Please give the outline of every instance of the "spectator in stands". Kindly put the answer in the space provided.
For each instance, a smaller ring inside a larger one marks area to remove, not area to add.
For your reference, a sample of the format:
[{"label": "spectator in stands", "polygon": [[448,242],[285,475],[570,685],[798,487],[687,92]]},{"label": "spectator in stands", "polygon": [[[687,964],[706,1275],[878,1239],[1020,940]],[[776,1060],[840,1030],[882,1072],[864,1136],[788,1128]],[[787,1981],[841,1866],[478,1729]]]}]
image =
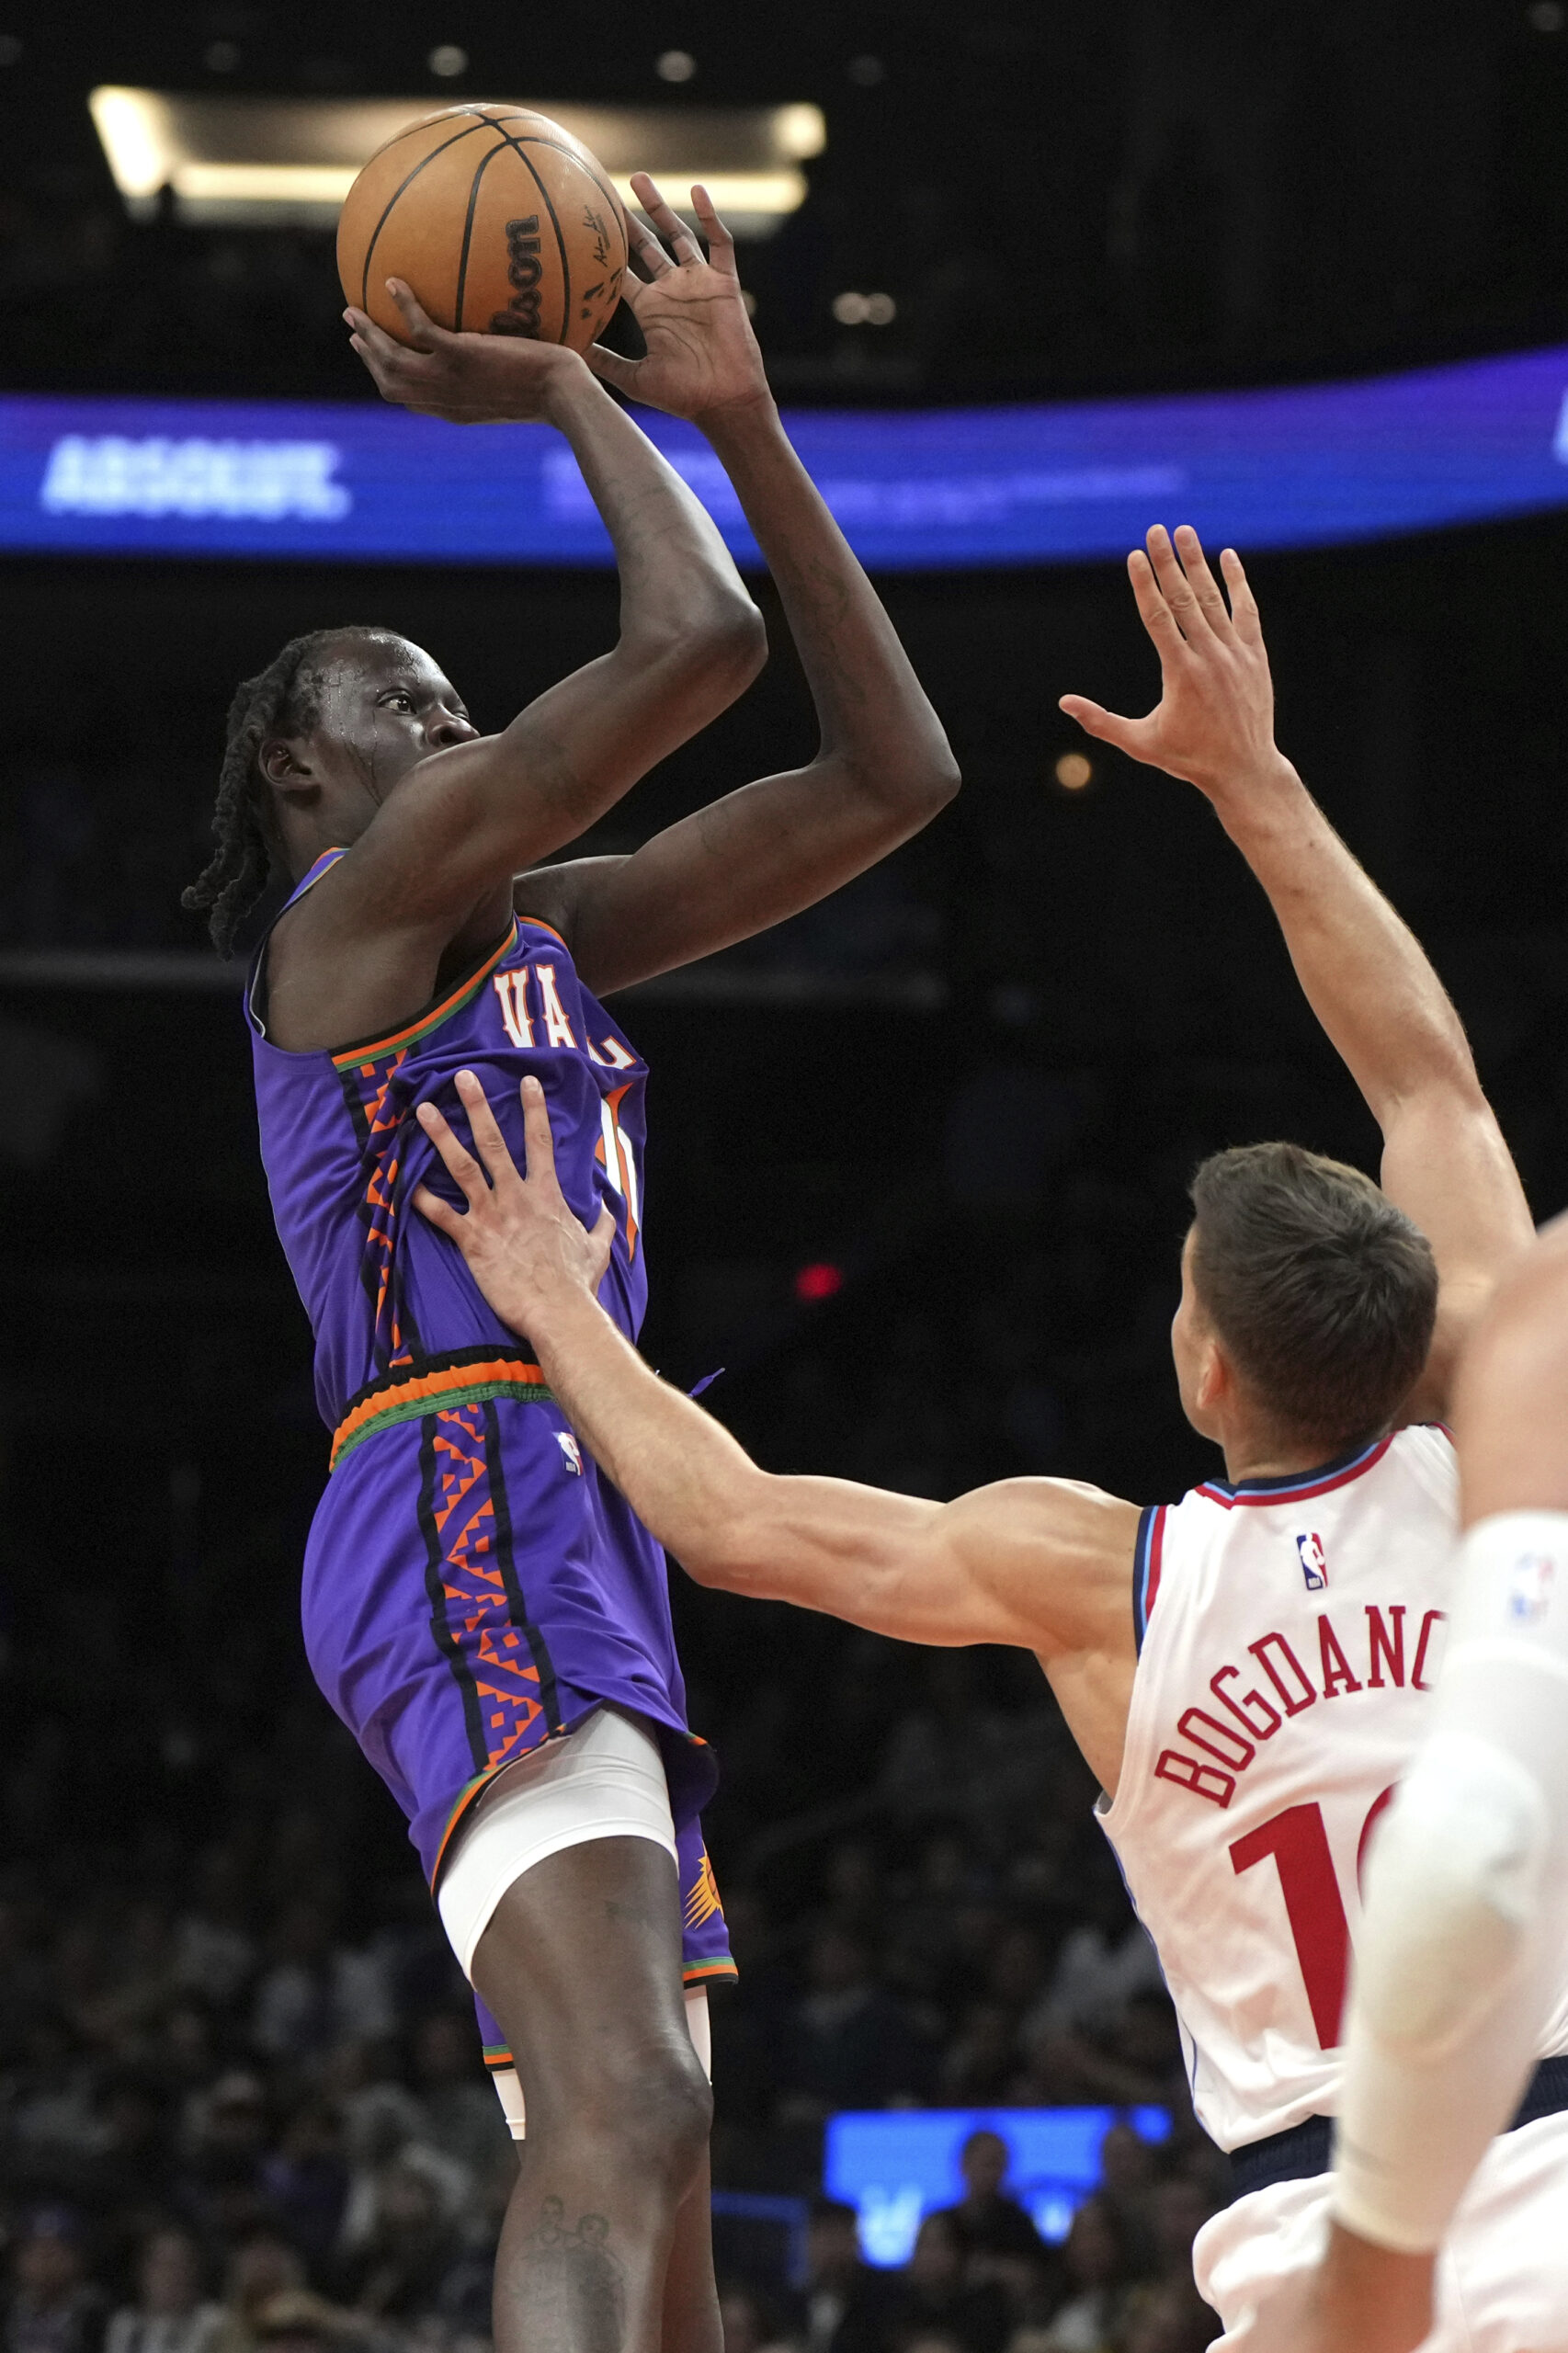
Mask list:
[{"label": "spectator in stands", "polygon": [[1043,2257],[1045,2248],[1032,2220],[1024,2208],[1005,2190],[1011,2157],[1006,2143],[998,2131],[982,2127],[966,2138],[960,2154],[960,2167],[965,2185],[965,2196],[957,2205],[942,2211],[963,2257],[978,2256],[1015,2257],[1032,2263]]},{"label": "spectator in stands", "polygon": [[891,2332],[899,2300],[899,2286],[891,2276],[866,2264],[860,2256],[856,2209],[824,2196],[813,2200],[807,2234],[807,2282],[802,2326],[795,2340],[801,2353],[890,2353]]},{"label": "spectator in stands", "polygon": [[1109,2209],[1102,2198],[1091,2195],[1076,2211],[1063,2250],[1069,2293],[1041,2336],[1031,2336],[1031,2346],[1042,2353],[1111,2353],[1130,2310],[1133,2283],[1131,2268]]},{"label": "spectator in stands", "polygon": [[891,2329],[900,2347],[935,2336],[952,2339],[961,2353],[1001,2353],[1009,2334],[1012,2314],[1009,2297],[996,2279],[976,2280],[966,2277],[964,2252],[951,2210],[927,2214],[919,2227],[911,2257],[901,2277],[902,2295],[891,2316]]},{"label": "spectator in stands", "polygon": [[842,1927],[829,1925],[813,1938],[809,1956],[809,1989],[795,2009],[790,2069],[790,2113],[796,2120],[824,2117],[838,2109],[884,2107],[897,2097],[916,2098],[925,2086],[926,2070],[903,2010],[878,1983],[866,1944]]},{"label": "spectator in stands", "polygon": [[105,2299],[88,2279],[80,2222],[70,2211],[57,2207],[36,2210],[24,2223],[13,2256],[13,2287],[6,2306],[0,2339],[5,2353],[100,2353],[105,2331]]},{"label": "spectator in stands", "polygon": [[224,2324],[222,2307],[203,2298],[202,2265],[199,2247],[189,2233],[175,2227],[155,2230],[143,2242],[136,2267],[136,2302],[116,2312],[109,2323],[103,2353],[213,2353]]}]

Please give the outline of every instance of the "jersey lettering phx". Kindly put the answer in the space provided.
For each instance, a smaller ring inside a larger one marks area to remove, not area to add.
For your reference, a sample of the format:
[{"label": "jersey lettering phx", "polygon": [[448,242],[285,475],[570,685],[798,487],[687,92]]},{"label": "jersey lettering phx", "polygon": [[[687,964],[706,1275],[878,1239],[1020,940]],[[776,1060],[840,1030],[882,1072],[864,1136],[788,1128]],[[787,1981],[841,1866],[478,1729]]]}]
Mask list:
[{"label": "jersey lettering phx", "polygon": [[[1300,1716],[1322,1700],[1392,1687],[1426,1692],[1433,1687],[1431,1643],[1447,1612],[1430,1608],[1419,1616],[1404,1605],[1364,1605],[1364,1628],[1335,1630],[1327,1611],[1315,1617],[1318,1654],[1316,1681],[1283,1631],[1270,1631],[1246,1646],[1254,1665],[1249,1688],[1237,1691],[1246,1671],[1227,1662],[1210,1677],[1209,1689],[1219,1711],[1197,1704],[1187,1708],[1176,1721],[1176,1734],[1212,1763],[1174,1747],[1164,1748],[1153,1768],[1156,1775],[1223,1809],[1229,1806],[1240,1777],[1286,1721]],[[1406,1617],[1415,1636],[1410,1649],[1407,1688]]]}]

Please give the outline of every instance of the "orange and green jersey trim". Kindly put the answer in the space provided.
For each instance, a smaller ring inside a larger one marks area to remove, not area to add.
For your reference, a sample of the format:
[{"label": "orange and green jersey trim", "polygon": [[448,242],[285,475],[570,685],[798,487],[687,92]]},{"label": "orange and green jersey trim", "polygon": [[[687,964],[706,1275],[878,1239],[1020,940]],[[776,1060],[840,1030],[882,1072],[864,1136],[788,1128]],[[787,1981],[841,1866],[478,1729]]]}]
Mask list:
[{"label": "orange and green jersey trim", "polygon": [[534,1404],[551,1402],[552,1393],[540,1365],[482,1346],[432,1359],[419,1367],[397,1368],[358,1392],[333,1434],[328,1470],[333,1471],[370,1435],[392,1425],[504,1395]]},{"label": "orange and green jersey trim", "polygon": [[379,1039],[357,1042],[332,1054],[333,1068],[345,1073],[358,1070],[368,1073],[376,1062],[395,1051],[405,1051],[472,1001],[517,942],[517,918],[494,951],[447,996],[398,1031]]}]

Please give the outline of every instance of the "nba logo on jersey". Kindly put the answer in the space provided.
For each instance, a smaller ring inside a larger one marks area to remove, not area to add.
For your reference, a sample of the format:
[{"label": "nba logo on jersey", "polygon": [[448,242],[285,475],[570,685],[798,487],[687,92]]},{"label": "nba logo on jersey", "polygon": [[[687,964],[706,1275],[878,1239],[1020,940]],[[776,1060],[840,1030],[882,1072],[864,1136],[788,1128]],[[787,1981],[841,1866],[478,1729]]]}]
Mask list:
[{"label": "nba logo on jersey", "polygon": [[574,1475],[581,1476],[583,1470],[582,1458],[579,1444],[574,1435],[569,1431],[558,1431],[556,1435],[557,1442],[562,1454],[566,1466]]},{"label": "nba logo on jersey", "polygon": [[1328,1582],[1326,1558],[1321,1539],[1316,1532],[1297,1533],[1296,1541],[1306,1587],[1310,1592],[1325,1589]]},{"label": "nba logo on jersey", "polygon": [[1550,1605],[1556,1565],[1551,1557],[1543,1554],[1525,1553],[1517,1559],[1512,1574],[1509,1601],[1509,1614],[1516,1620],[1533,1622],[1544,1616]]}]

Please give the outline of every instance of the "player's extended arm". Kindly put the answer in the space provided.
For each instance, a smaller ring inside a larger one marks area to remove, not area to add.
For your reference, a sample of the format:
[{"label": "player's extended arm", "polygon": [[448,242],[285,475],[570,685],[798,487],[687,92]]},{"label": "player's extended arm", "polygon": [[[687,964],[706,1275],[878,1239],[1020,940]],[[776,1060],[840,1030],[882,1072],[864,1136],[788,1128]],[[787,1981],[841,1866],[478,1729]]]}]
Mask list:
[{"label": "player's extended arm", "polygon": [[657,762],[715,717],[752,680],[765,657],[764,628],[713,523],[689,489],[572,351],[495,336],[449,335],[432,325],[409,292],[393,285],[414,344],[397,344],[356,312],[354,342],[388,397],[458,421],[494,411],[504,384],[513,416],[547,419],[565,436],[612,538],[620,580],[619,637],[612,650],[540,695],[505,731],[436,751],[389,797],[347,858],[290,918],[290,959],[307,954],[312,921],[342,995],[362,941],[375,957],[390,935],[431,963],[489,889],[506,886],[518,868],[576,835]]},{"label": "player's extended arm", "polygon": [[1430,1735],[1392,1807],[1369,1861],[1367,1914],[1357,1941],[1336,2157],[1335,2214],[1301,2353],[1412,2353],[1429,2329],[1434,2253],[1478,2164],[1514,2114],[1561,1992],[1568,1897],[1568,1221],[1559,1220],[1505,1280],[1460,1363],[1454,1416],[1465,1529],[1458,1599]]},{"label": "player's extended arm", "polygon": [[895,1638],[939,1645],[997,1643],[1030,1648],[1046,1659],[1132,1649],[1129,1574],[1137,1515],[1134,1506],[1065,1482],[1020,1479],[944,1505],[832,1479],[766,1474],[702,1408],[663,1382],[643,1362],[596,1302],[613,1226],[608,1209],[590,1236],[559,1192],[543,1089],[532,1079],[522,1086],[528,1175],[520,1178],[476,1077],[466,1071],[456,1078],[479,1158],[466,1152],[432,1103],[417,1113],[469,1205],[464,1215],[422,1187],[415,1204],[458,1245],[495,1313],[527,1337],[573,1427],[644,1523],[699,1584],[819,1609]]},{"label": "player's extended arm", "polygon": [[671,969],[762,930],[835,891],[923,827],[957,790],[959,777],[946,737],[881,602],[790,443],[774,404],[743,301],[732,241],[700,187],[691,192],[710,250],[709,260],[648,178],[633,183],[671,252],[633,221],[631,248],[650,280],[624,284],[648,348],[639,362],[597,347],[589,357],[600,374],[626,394],[696,422],[722,460],[769,566],[813,698],[821,747],[807,767],[754,781],[662,833],[627,858],[581,861],[519,881],[518,907],[544,915],[567,935],[583,976],[604,991]]},{"label": "player's extended arm", "polygon": [[1533,1228],[1517,1174],[1482,1088],[1459,1017],[1419,943],[1342,843],[1273,739],[1273,692],[1256,606],[1234,551],[1221,555],[1230,607],[1210,571],[1196,533],[1184,526],[1175,543],[1158,528],[1129,560],[1135,598],[1162,665],[1162,701],[1142,720],[1121,718],[1078,696],[1063,696],[1061,706],[1090,733],[1198,786],[1267,892],[1304,993],[1383,1131],[1382,1187],[1431,1240],[1441,1280],[1438,1323],[1426,1377],[1409,1409],[1415,1418],[1443,1412],[1458,1350],[1502,1272],[1529,1243]]}]

